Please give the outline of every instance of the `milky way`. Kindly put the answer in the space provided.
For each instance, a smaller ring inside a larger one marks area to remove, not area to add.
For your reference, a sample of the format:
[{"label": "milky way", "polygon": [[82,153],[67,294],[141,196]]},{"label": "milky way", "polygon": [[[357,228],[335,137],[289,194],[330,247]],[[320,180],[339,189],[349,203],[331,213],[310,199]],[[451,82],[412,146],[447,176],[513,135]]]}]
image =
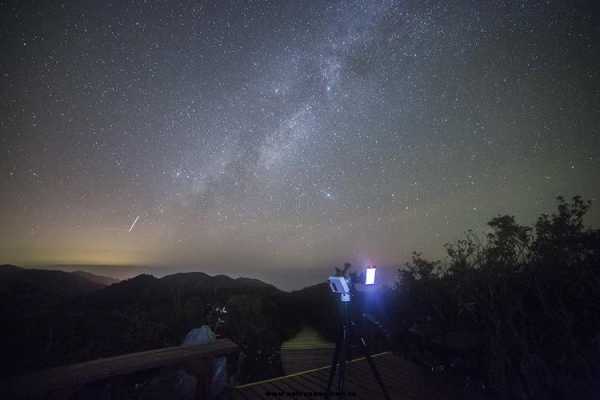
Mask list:
[{"label": "milky way", "polygon": [[[576,7],[558,2],[417,1],[265,2],[45,2],[31,6],[20,2],[0,5],[3,56],[0,61],[2,93],[0,203],[0,261],[27,265],[90,264],[162,266],[170,271],[198,270],[259,276],[292,288],[311,282],[299,271],[331,267],[346,261],[394,266],[407,260],[413,250],[441,257],[444,243],[459,238],[467,228],[483,233],[486,221],[501,213],[513,213],[522,223],[532,223],[537,214],[551,210],[557,195],[598,199],[600,168],[600,31],[597,9],[583,2]],[[594,209],[589,222],[598,223],[600,213]]]}]

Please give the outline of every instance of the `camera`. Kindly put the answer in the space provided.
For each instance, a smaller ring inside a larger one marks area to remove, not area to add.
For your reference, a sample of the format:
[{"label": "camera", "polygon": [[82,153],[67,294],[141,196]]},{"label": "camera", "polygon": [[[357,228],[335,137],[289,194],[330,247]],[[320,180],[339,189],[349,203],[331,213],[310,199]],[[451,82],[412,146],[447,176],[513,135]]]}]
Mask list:
[{"label": "camera", "polygon": [[350,287],[346,278],[341,276],[333,276],[328,279],[331,291],[334,293],[343,294],[349,294],[350,292]]},{"label": "camera", "polygon": [[371,265],[358,275],[352,274],[348,279],[344,276],[332,276],[328,278],[330,288],[333,293],[340,294],[341,302],[346,302],[350,301],[351,285],[355,284],[370,285],[374,285],[375,281],[376,267]]}]

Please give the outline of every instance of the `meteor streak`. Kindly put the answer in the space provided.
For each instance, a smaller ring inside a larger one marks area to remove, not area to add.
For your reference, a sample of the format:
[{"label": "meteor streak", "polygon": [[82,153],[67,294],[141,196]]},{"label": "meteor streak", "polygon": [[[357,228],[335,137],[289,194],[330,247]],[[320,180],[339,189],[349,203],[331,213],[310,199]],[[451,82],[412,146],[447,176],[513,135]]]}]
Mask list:
[{"label": "meteor streak", "polygon": [[140,217],[141,216],[137,216],[131,225],[128,232],[132,232],[133,229],[135,225]]}]

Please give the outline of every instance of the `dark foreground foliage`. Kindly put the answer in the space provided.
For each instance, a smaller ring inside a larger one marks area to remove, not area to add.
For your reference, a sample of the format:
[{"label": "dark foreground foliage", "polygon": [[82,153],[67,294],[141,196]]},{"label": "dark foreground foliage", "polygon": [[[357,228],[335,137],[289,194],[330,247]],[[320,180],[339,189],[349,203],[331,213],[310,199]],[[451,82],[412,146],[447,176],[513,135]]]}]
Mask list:
[{"label": "dark foreground foliage", "polygon": [[[299,322],[285,310],[285,294],[272,286],[256,280],[240,278],[234,279],[222,275],[212,276],[201,273],[173,274],[160,279],[147,274],[106,287],[93,286],[86,280],[73,282],[70,286],[65,284],[78,277],[59,271],[26,270],[14,267],[2,267],[0,278],[4,284],[0,286],[0,321],[3,328],[0,332],[0,349],[6,360],[0,367],[0,376],[18,375],[39,369],[150,349],[179,345],[189,330],[207,324],[238,343],[243,351],[238,379],[242,382],[268,378],[280,374],[279,345],[299,328]],[[79,290],[67,291],[71,286]]]},{"label": "dark foreground foliage", "polygon": [[444,262],[430,261],[415,253],[411,262],[401,268],[397,294],[396,313],[400,345],[415,357],[429,357],[428,363],[461,368],[467,374],[477,379],[499,398],[540,399],[563,398],[592,398],[598,393],[600,350],[600,231],[586,228],[582,220],[591,205],[577,196],[569,203],[559,196],[557,211],[550,215],[541,215],[533,227],[519,225],[512,216],[499,216],[489,221],[490,233],[482,241],[469,232],[466,238],[447,246],[448,259]]}]

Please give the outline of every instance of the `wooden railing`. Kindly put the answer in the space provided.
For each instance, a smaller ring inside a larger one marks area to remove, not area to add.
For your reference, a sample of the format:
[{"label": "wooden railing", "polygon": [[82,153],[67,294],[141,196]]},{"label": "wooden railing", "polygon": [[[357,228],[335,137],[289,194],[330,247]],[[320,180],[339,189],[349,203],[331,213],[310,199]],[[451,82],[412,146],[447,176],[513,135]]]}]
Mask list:
[{"label": "wooden railing", "polygon": [[216,357],[229,355],[239,352],[239,346],[227,339],[219,339],[212,343],[201,345],[190,345],[169,347],[94,360],[86,362],[53,368],[6,380],[0,383],[0,398],[38,398],[67,399],[87,384],[105,379],[151,369],[166,367],[176,367],[183,368],[197,378],[198,385],[196,391],[196,398],[201,399],[206,397],[212,364],[210,361]]}]

